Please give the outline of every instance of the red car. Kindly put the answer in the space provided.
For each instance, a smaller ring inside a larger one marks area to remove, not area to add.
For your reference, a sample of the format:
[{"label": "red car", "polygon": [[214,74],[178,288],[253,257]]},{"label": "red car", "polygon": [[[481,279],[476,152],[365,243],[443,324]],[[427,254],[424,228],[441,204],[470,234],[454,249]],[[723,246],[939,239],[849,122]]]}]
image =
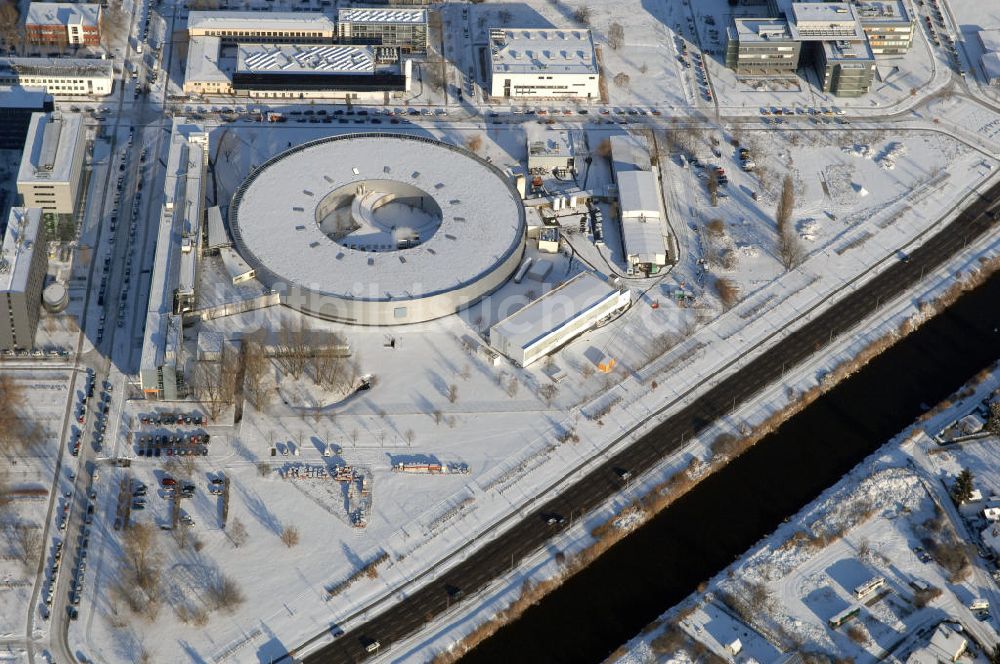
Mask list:
[{"label": "red car", "polygon": [[166,477],[167,478],[163,478],[161,482],[162,486],[174,486],[177,484],[176,480],[172,478]]}]

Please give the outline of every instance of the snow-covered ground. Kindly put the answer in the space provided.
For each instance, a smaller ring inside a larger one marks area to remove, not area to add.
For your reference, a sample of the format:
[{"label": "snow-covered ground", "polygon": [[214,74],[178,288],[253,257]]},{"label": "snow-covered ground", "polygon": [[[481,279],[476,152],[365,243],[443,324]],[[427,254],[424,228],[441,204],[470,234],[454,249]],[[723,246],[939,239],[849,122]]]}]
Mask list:
[{"label": "snow-covered ground", "polygon": [[[887,134],[874,129],[855,128],[827,147],[811,132],[745,132],[741,138],[769,166],[762,175],[739,172],[728,136],[717,133],[731,181],[718,207],[712,207],[696,170],[671,157],[663,131],[647,144],[664,165],[668,213],[681,242],[683,262],[664,276],[627,282],[641,298],[624,317],[575,341],[546,363],[524,370],[488,359],[481,335],[502,315],[590,265],[625,274],[619,247],[596,248],[582,235],[571,239],[579,258],[535,255],[554,264],[546,281],[511,283],[459,316],[388,331],[311,321],[312,329],[345,334],[359,371],[379,377],[373,390],[343,402],[269,365],[272,399],[260,412],[248,407],[239,426],[214,424],[210,456],[195,460],[196,498],[187,506],[200,549],[180,548],[170,533],[158,532],[167,582],[156,631],[132,618],[133,639],[121,627],[110,583],[92,584],[69,635],[80,651],[112,660],[141,646],[155,653],[180,643],[200,657],[219,660],[245,650],[277,655],[373,601],[390,596],[407,581],[549,487],[567,468],[582,467],[600,450],[667,403],[677,405],[710,384],[704,378],[765,347],[787,323],[899,258],[895,252],[937,224],[997,163],[973,146],[927,127]],[[211,130],[219,201],[224,203],[253,167],[291,145],[332,132],[329,128],[233,124]],[[795,221],[810,256],[801,269],[785,273],[774,253],[774,187],[788,172],[798,183]],[[518,127],[480,128],[444,125],[415,130],[460,144],[482,135],[481,154],[503,168],[526,159],[525,133]],[[195,631],[183,623],[184,612],[205,605],[195,588],[217,570],[239,580],[246,599],[233,613],[210,618],[211,629]],[[341,463],[360,469],[370,478],[371,509],[364,529],[351,525],[356,502],[344,485],[321,479],[281,479],[279,472],[296,465],[326,466]],[[193,357],[195,334],[214,329],[232,337],[257,328],[274,333],[282,319],[297,323],[299,315],[278,307],[204,321],[186,331]],[[216,499],[206,494],[208,477],[222,471],[232,482],[230,517],[244,523],[250,538],[239,550],[219,526]],[[201,273],[204,307],[250,296],[252,287],[221,286],[218,259],[208,258]],[[469,476],[416,476],[390,472],[391,465],[409,460],[468,464]],[[609,131],[593,128],[578,136],[594,156],[586,186],[600,190],[610,179],[607,160],[596,153]],[[713,289],[717,275],[736,281],[741,302],[727,311]],[[118,537],[108,530],[102,544],[100,579],[114,575]],[[135,459],[132,476],[154,487],[164,463]],[[137,519],[159,525],[167,516],[168,502],[155,497]],[[326,591],[377,560],[377,575],[361,578],[331,599]],[[711,131],[685,137],[690,153],[711,156]],[[287,525],[300,528],[301,544],[287,551],[279,538]],[[620,371],[610,376],[594,370],[605,357],[616,357]],[[137,415],[150,405],[138,401],[128,407],[133,435],[138,435]],[[270,457],[270,450],[288,445],[301,450],[299,457]],[[121,470],[106,477],[110,501]],[[706,230],[715,218],[723,220],[721,237]],[[716,261],[727,248],[737,255],[734,263]],[[261,461],[274,469],[266,478],[258,474]],[[329,444],[337,450],[335,458],[321,455]]]},{"label": "snow-covered ground", "polygon": [[[569,129],[592,160],[584,186],[602,194],[611,174],[600,147],[609,134],[624,131],[623,108],[659,109],[664,115],[626,116],[627,121],[659,129],[640,131],[662,172],[669,227],[681,246],[681,263],[655,279],[626,279],[637,302],[623,318],[582,336],[547,362],[522,371],[482,353],[483,333],[503,315],[584,269],[626,274],[614,222],[603,248],[565,226],[575,256],[529,253],[554,267],[545,280],[511,284],[456,317],[389,331],[312,322],[314,329],[345,334],[358,370],[378,377],[373,390],[346,400],[268,364],[269,403],[232,426],[232,409],[206,428],[213,436],[209,454],[170,472],[191,474],[196,493],[182,505],[193,521],[182,544],[175,532],[154,530],[163,570],[162,603],[154,620],[130,615],[113,593],[122,540],[111,527],[119,481],[128,476],[152,487],[147,508],[133,516],[156,527],[167,522],[169,504],[156,489],[167,461],[135,458],[131,469],[109,468],[99,479],[99,520],[91,536],[92,566],[79,620],[70,624],[70,650],[98,661],[137,661],[144,650],[158,661],[266,661],[377,601],[393,601],[411,580],[439,561],[453,561],[480,534],[546,491],[570,468],[578,478],[609,446],[627,443],[780,337],[785,330],[895,261],[996,177],[1000,119],[990,94],[956,85],[950,56],[921,30],[909,55],[884,62],[872,93],[856,100],[833,99],[818,92],[814,75],[780,86],[739,82],[721,63],[721,39],[731,12],[760,11],[719,0],[606,3],[553,0],[546,2],[443,5],[433,44],[449,62],[447,82],[461,87],[467,74],[482,85],[481,57],[490,27],[592,26],[608,85],[607,114],[558,116],[553,127]],[[864,569],[882,569],[880,555],[905,557],[891,584],[901,598],[911,572],[904,532],[883,547],[876,528],[891,530],[929,506],[912,470],[891,470],[892,454],[868,464],[870,478],[836,490],[872,493],[881,510],[831,547],[826,561],[785,550],[781,559],[791,566],[772,591],[790,607],[785,629],[801,628],[820,648],[837,649],[847,639],[822,627],[862,573],[850,565],[827,572],[866,536],[874,544]],[[217,203],[225,203],[254,166],[292,145],[337,131],[374,131],[372,123],[361,125],[210,123]],[[816,359],[706,433],[706,439],[761,421],[834,367],[914,314],[916,303],[948,287],[954,267],[929,277],[921,292],[884,308],[880,320]],[[502,167],[525,163],[525,135],[521,126],[480,122],[481,92],[457,105],[421,80],[408,104],[448,106],[448,114],[389,127],[387,118],[377,130],[416,131],[461,145],[482,136],[480,154]],[[561,567],[542,551],[513,573],[447,614],[390,658],[421,659],[453,642],[519,594],[524,578],[557,579]],[[39,339],[44,347],[76,349],[90,261],[102,255],[94,237],[103,211],[88,203],[74,262],[54,260],[51,271],[68,277],[71,301],[65,316],[45,317]],[[592,543],[589,531],[694,458],[708,465],[712,452],[698,440],[565,535],[559,545],[568,555]],[[785,271],[776,255],[775,206],[786,174],[796,183],[794,226],[809,258],[798,270]],[[721,644],[733,633],[763,662],[773,657],[775,646],[728,620],[716,603],[689,618],[692,632]],[[201,322],[188,330],[189,351],[199,331],[274,331],[282,320],[299,321],[294,312],[271,308]],[[148,402],[128,402],[116,416],[106,453],[134,455],[133,437],[192,428],[143,426],[137,416],[153,410]],[[259,285],[229,286],[218,258],[201,262],[199,307],[235,302],[259,293]],[[948,25],[961,25],[962,40],[972,43],[976,27],[1000,26],[1000,11],[989,2],[948,1]],[[759,106],[818,107],[823,104],[847,109],[848,119],[760,124]],[[873,609],[872,648],[920,619],[921,611],[902,617],[885,600]],[[23,634],[27,587],[14,585],[0,599],[0,622],[14,639]],[[236,580],[245,599],[231,611],[211,610],[203,588],[221,573]],[[88,200],[97,201],[122,158],[96,141]],[[176,93],[183,76],[183,53],[171,54],[168,43],[162,58],[172,69],[155,83],[148,110],[158,113],[161,96]],[[705,172],[680,161],[679,152],[725,168],[731,179],[716,207],[708,198]],[[162,131],[127,88],[121,130],[136,122],[144,146]],[[393,473],[392,464],[411,461],[467,464],[469,475],[427,476]],[[0,368],[26,367],[35,383],[68,384],[64,359],[43,370],[33,361],[9,357]],[[153,44],[170,31],[179,39],[186,13],[168,0],[153,23]],[[967,463],[990,487],[989,459],[962,459],[972,447],[932,458],[945,472]],[[350,485],[306,475],[305,469],[350,464],[367,482]],[[219,499],[209,494],[209,481],[223,472],[231,483],[228,528],[220,528]],[[53,458],[17,460],[53,487]],[[15,501],[17,519],[44,520],[42,501]],[[759,169],[744,174],[734,155],[733,139],[751,150]],[[967,271],[979,255],[997,253],[996,240],[986,240],[957,261]],[[43,402],[54,428],[69,395]],[[737,302],[722,302],[716,286],[720,278],[732,281]],[[116,336],[114,352],[128,357],[137,334]],[[625,39],[618,49],[607,43],[612,21],[621,24]],[[830,493],[802,518],[826,519]],[[619,361],[615,374],[600,374],[594,367],[608,356]],[[280,537],[287,527],[298,527],[300,542],[287,548]],[[247,530],[246,542],[237,547],[231,529],[238,520]],[[2,578],[28,578],[5,559]],[[146,211],[157,221],[157,197],[147,190]],[[629,529],[643,516],[631,512],[614,527]],[[191,404],[163,404],[158,410],[202,410]],[[529,107],[571,109],[571,105],[543,101]],[[705,62],[708,83],[698,82],[699,59]],[[362,529],[351,522],[359,508],[367,519]],[[88,330],[96,328],[97,307],[90,307]],[[204,113],[218,100],[188,105]],[[206,625],[191,617],[209,608]],[[513,115],[492,100],[506,122]]]},{"label": "snow-covered ground", "polygon": [[[973,554],[971,571],[959,579],[933,560],[924,548],[928,539],[954,538],[978,546],[978,531],[986,526],[981,510],[997,502],[989,498],[954,508],[946,492],[960,470],[971,469],[976,487],[988,498],[1000,487],[1000,468],[997,463],[1000,440],[995,436],[942,448],[927,434],[981,406],[983,400],[1000,393],[1000,375],[992,373],[962,392],[962,398],[899,434],[725,570],[720,571],[704,588],[661,616],[653,627],[628,643],[616,662],[688,661],[699,643],[733,662],[725,647],[738,638],[744,648],[736,661],[772,662],[793,641],[801,651],[868,661],[886,657],[901,662],[915,648],[925,644],[934,627],[943,620],[958,620],[973,641],[989,644],[998,642],[996,618],[975,615],[967,608],[975,597],[987,599],[993,607],[1000,594],[988,571],[996,565]],[[835,630],[828,621],[845,609],[861,605],[859,618]],[[858,600],[854,589],[877,576],[885,579],[885,587]],[[923,583],[939,590],[921,598]],[[986,661],[977,647],[968,661]]]}]

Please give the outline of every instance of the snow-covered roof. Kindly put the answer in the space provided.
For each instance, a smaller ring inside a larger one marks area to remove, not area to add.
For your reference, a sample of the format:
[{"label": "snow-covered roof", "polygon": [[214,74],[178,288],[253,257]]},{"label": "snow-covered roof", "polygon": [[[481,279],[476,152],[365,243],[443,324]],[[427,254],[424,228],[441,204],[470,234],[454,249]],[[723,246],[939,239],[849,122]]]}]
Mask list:
[{"label": "snow-covered roof", "polygon": [[94,58],[64,58],[34,57],[5,57],[0,59],[0,74],[6,71],[14,72],[23,76],[48,76],[59,77],[74,76],[103,77],[109,79],[113,77],[113,60]]},{"label": "snow-covered roof", "polygon": [[101,9],[99,4],[54,3],[40,2],[33,2],[28,5],[28,11],[25,21],[25,25],[79,25],[87,27],[98,27]]},{"label": "snow-covered roof", "polygon": [[49,96],[44,90],[36,89],[28,89],[18,86],[0,86],[0,108],[15,108],[36,109],[41,110]]},{"label": "snow-covered roof", "polygon": [[44,248],[37,245],[41,228],[42,210],[38,208],[27,208],[13,207],[10,211],[0,253],[0,292],[25,292],[29,281],[32,258],[35,251],[44,251]]},{"label": "snow-covered roof", "polygon": [[225,82],[231,80],[231,71],[220,65],[221,36],[194,36],[189,39],[188,55],[185,73],[185,80],[189,82],[195,81],[200,82]]},{"label": "snow-covered roof", "polygon": [[978,33],[979,39],[985,51],[992,52],[1000,52],[1000,29],[995,28],[991,29],[980,30]]},{"label": "snow-covered roof", "polygon": [[836,41],[823,41],[822,45],[825,55],[827,61],[832,62],[855,61],[870,61],[874,62],[874,56],[867,40],[859,41],[848,41],[838,40]]},{"label": "snow-covered roof", "polygon": [[653,218],[660,218],[659,188],[655,174],[649,171],[634,170],[618,173],[618,179],[619,202],[622,216],[628,218],[640,217]]},{"label": "snow-covered roof", "polygon": [[981,63],[988,82],[993,83],[1000,80],[1000,53],[991,51],[985,54],[981,58]]},{"label": "snow-covered roof", "polygon": [[589,30],[571,29],[494,29],[490,31],[490,51],[493,73],[529,73],[544,72],[548,74],[598,74],[598,69],[592,37]]},{"label": "snow-covered roof", "polygon": [[[453,290],[476,281],[522,246],[525,217],[516,189],[496,167],[455,146],[412,135],[372,133],[332,136],[301,145],[276,156],[257,169],[238,190],[229,211],[229,227],[236,247],[266,285],[295,284],[311,291],[340,298],[370,301],[389,301],[415,299]],[[330,238],[316,221],[328,193],[350,191],[363,182],[377,189],[379,180],[414,188],[433,200],[443,215],[435,232],[416,246],[397,250],[369,251],[351,248]]]},{"label": "snow-covered roof", "polygon": [[619,291],[593,272],[582,272],[492,326],[490,330],[490,339],[495,340],[501,338],[507,340],[510,348],[527,349],[538,340],[574,321],[612,297],[617,297]]},{"label": "snow-covered roof", "polygon": [[427,23],[427,10],[423,8],[409,8],[397,7],[371,8],[354,7],[340,9],[338,13],[338,20],[342,23],[348,22],[353,23],[397,23],[418,25]]},{"label": "snow-covered roof", "polygon": [[250,30],[263,32],[268,31],[320,31],[333,33],[335,28],[333,20],[324,14],[317,12],[271,12],[235,11],[190,11],[188,18],[188,30],[204,30],[235,31]]},{"label": "snow-covered roof", "polygon": [[621,208],[623,241],[625,252],[631,262],[665,265],[666,259],[665,241],[661,224],[661,210],[659,186],[655,174],[650,171],[625,171],[618,174],[619,200]]},{"label": "snow-covered roof", "polygon": [[651,170],[651,162],[647,148],[640,139],[632,135],[624,134],[619,134],[609,137],[612,161],[612,167],[616,175],[620,172],[632,170]]},{"label": "snow-covered roof", "polygon": [[202,146],[193,139],[203,140],[202,126],[187,123],[185,118],[178,117],[173,121],[164,187],[164,202],[157,230],[157,240],[150,289],[140,370],[146,374],[142,382],[146,388],[148,378],[167,360],[174,335],[169,332],[176,324],[173,319],[173,292],[178,280],[179,261],[175,257],[180,251],[180,234],[185,231],[183,219],[199,217],[199,209],[191,209],[189,202],[200,183],[188,182],[189,177],[200,180],[204,155]]},{"label": "snow-covered roof", "polygon": [[375,58],[372,48],[367,46],[335,45],[259,44],[241,44],[238,50],[236,70],[240,72],[271,72],[294,73],[298,72],[350,74],[372,74],[375,70]]},{"label": "snow-covered roof", "polygon": [[231,242],[225,228],[220,208],[217,206],[213,206],[206,209],[207,243],[205,248],[210,250],[228,246],[230,246]]},{"label": "snow-covered roof", "polygon": [[574,153],[572,138],[568,131],[550,130],[543,129],[541,125],[526,125],[526,135],[528,144],[529,160],[534,156],[568,157],[572,157]]},{"label": "snow-covered roof", "polygon": [[828,40],[833,39],[864,40],[865,36],[852,4],[844,2],[794,2],[786,13],[789,19],[789,27],[794,38],[804,41]]},{"label": "snow-covered roof", "polygon": [[56,112],[54,113],[33,113],[30,122],[17,178],[18,183],[35,183],[68,182],[72,175],[74,158],[83,139],[83,127],[82,114]]},{"label": "snow-covered roof", "polygon": [[781,18],[734,18],[729,31],[734,32],[736,39],[742,43],[788,41],[793,40],[787,19]]},{"label": "snow-covered roof", "polygon": [[1000,524],[994,523],[981,532],[981,537],[984,544],[998,554],[1000,554]]},{"label": "snow-covered roof", "polygon": [[856,11],[863,25],[885,23],[891,24],[912,22],[912,18],[903,0],[863,0],[855,4]]}]

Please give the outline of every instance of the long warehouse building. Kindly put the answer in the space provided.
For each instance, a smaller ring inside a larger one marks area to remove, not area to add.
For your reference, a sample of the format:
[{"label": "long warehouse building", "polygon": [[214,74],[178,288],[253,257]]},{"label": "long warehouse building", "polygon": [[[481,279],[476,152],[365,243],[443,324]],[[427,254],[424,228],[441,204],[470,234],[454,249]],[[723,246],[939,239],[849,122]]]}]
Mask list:
[{"label": "long warehouse building", "polygon": [[629,290],[615,287],[593,272],[582,272],[494,325],[489,329],[489,345],[516,364],[525,367],[556,350],[604,319],[629,306],[632,297]]},{"label": "long warehouse building", "polygon": [[629,273],[643,272],[654,275],[669,262],[667,247],[670,238],[665,230],[666,220],[657,173],[653,169],[647,150],[636,137],[629,135],[615,135],[610,138],[612,170],[616,182],[624,250]]}]

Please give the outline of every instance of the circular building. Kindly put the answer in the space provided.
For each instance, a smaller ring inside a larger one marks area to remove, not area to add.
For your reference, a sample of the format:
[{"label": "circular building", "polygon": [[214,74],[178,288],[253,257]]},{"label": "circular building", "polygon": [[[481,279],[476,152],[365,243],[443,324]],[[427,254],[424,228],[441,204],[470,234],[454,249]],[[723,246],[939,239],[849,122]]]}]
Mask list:
[{"label": "circular building", "polygon": [[53,282],[45,287],[42,293],[42,302],[45,309],[51,313],[58,313],[64,311],[69,302],[68,292],[64,284],[57,282]]},{"label": "circular building", "polygon": [[436,140],[401,134],[370,133],[333,136],[302,144],[277,155],[252,172],[233,197],[227,221],[236,249],[264,285],[281,295],[282,303],[319,318],[357,324],[388,325],[421,322],[451,314],[497,289],[517,269],[523,254],[527,228],[521,199],[506,175],[493,165],[460,148]]}]

